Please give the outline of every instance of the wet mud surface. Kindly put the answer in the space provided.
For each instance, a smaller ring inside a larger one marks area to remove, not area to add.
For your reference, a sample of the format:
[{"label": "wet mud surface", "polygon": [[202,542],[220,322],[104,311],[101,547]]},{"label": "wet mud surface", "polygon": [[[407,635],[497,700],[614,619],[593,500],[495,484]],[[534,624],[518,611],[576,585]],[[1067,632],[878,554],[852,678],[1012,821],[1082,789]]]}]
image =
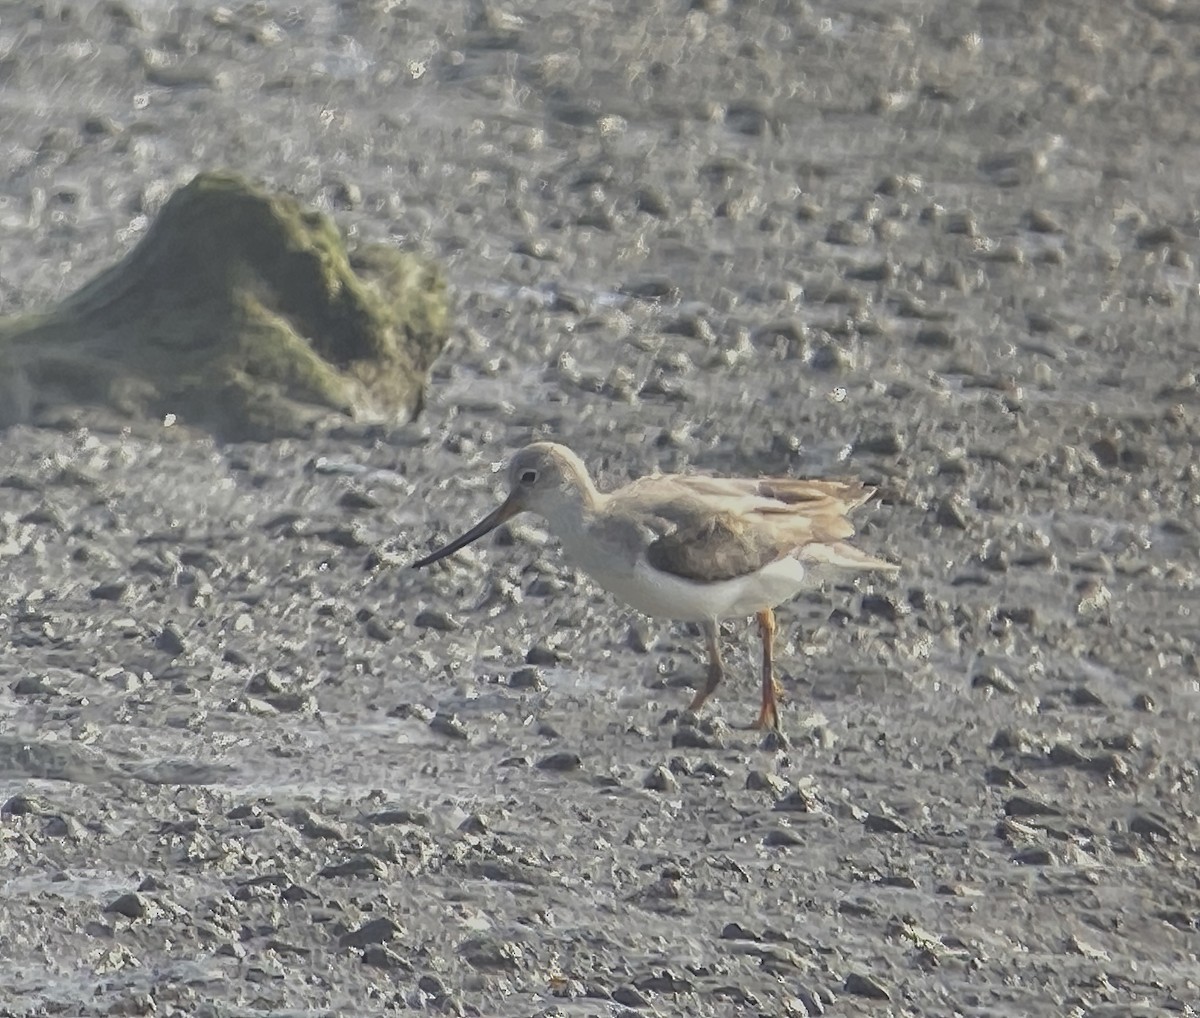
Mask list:
[{"label": "wet mud surface", "polygon": [[[201,169],[233,167],[333,212],[346,231],[437,257],[458,299],[456,336],[434,371],[425,416],[402,430],[350,426],[312,440],[223,447],[175,428],[9,429],[0,441],[0,1014],[71,1014],[886,1015],[1186,1015],[1200,1002],[1196,723],[1200,470],[1197,466],[1197,63],[1200,23],[1187,4],[839,4],[257,4],[200,12],[179,5],[10,3],[1,14],[0,312],[25,312],[71,291],[127,249],[169,193]],[[547,436],[574,446],[606,487],[655,469],[856,476],[881,487],[879,503],[859,511],[860,547],[904,563],[896,580],[864,578],[805,595],[779,612],[785,746],[745,728],[757,706],[753,629],[725,627],[730,682],[695,724],[680,714],[705,669],[699,633],[638,619],[572,571],[537,521],[522,521],[428,573],[406,566],[495,505],[499,462],[524,442]]]}]

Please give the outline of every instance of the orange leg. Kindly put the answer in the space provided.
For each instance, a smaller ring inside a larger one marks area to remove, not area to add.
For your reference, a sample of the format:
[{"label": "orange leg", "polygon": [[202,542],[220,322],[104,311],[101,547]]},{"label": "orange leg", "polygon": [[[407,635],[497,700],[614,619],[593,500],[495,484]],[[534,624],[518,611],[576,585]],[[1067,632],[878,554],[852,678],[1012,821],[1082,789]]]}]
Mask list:
[{"label": "orange leg", "polygon": [[715,690],[724,676],[724,668],[720,652],[718,637],[718,629],[716,624],[707,622],[703,625],[709,661],[708,671],[705,684],[695,695],[689,707],[692,712],[698,712]]},{"label": "orange leg", "polygon": [[762,643],[762,702],[760,712],[753,726],[759,729],[768,728],[779,730],[777,698],[781,691],[774,677],[773,666],[773,642],[776,630],[776,625],[773,610],[769,608],[757,613]]}]

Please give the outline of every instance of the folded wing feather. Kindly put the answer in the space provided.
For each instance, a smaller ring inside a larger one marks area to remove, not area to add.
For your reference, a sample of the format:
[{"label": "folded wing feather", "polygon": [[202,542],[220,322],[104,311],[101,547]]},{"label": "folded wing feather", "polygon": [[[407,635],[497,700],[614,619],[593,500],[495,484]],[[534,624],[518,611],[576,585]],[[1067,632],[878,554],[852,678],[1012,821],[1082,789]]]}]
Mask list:
[{"label": "folded wing feather", "polygon": [[[635,482],[619,493],[658,537],[647,548],[648,559],[656,569],[699,582],[718,582],[753,573],[791,553],[815,561],[842,560],[846,565],[868,568],[885,565],[840,542],[855,532],[845,513],[868,499],[874,490],[857,482],[798,480],[789,478],[733,479],[680,475],[654,478],[652,486]],[[832,547],[838,550],[832,553],[820,550]]]}]

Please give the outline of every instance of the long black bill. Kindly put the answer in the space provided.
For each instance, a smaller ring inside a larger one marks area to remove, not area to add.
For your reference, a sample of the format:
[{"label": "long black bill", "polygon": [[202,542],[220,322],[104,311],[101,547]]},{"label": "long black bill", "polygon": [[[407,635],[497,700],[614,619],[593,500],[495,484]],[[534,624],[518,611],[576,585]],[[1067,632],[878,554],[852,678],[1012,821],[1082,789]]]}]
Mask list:
[{"label": "long black bill", "polygon": [[482,537],[504,522],[522,511],[522,507],[513,499],[509,498],[496,509],[464,534],[436,551],[412,564],[412,568],[421,568],[447,557]]}]

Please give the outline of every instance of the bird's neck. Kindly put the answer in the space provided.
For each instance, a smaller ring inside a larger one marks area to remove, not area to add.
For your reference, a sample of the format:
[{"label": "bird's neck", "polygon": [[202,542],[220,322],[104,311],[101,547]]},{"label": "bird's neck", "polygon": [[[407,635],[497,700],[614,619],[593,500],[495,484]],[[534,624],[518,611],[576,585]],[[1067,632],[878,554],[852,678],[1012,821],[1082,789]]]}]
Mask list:
[{"label": "bird's neck", "polygon": [[570,496],[556,503],[547,518],[551,530],[569,543],[571,538],[581,535],[588,529],[590,522],[600,509],[604,497],[591,484],[572,490]]}]

